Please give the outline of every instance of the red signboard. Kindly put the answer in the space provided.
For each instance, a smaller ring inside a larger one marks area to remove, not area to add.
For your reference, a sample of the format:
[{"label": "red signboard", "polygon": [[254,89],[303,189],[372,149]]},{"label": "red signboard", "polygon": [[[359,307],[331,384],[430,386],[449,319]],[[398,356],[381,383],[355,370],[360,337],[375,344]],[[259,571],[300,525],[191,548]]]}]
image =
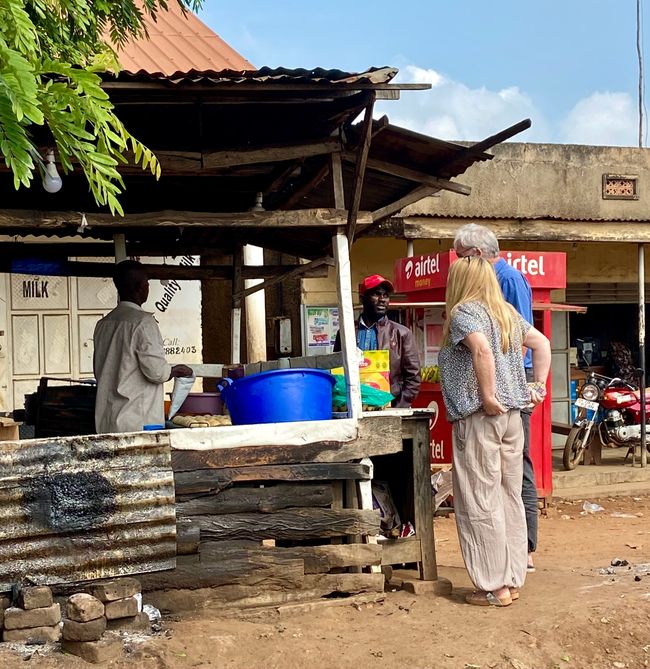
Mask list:
[{"label": "red signboard", "polygon": [[[400,259],[395,262],[394,274],[396,291],[402,293],[431,290],[445,287],[450,264],[456,261],[457,257],[454,251]],[[533,289],[558,289],[566,287],[566,254],[561,252],[515,251],[502,251],[501,256],[506,262],[522,272],[528,280]]]}]

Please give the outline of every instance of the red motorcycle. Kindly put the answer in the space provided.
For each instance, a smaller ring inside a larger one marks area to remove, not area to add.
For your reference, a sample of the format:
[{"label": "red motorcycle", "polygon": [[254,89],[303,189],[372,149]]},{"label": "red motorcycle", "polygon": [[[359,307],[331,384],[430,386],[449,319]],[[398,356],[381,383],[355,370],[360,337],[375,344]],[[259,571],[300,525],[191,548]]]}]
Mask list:
[{"label": "red motorcycle", "polygon": [[[599,438],[603,446],[610,447],[626,446],[633,448],[639,445],[641,434],[641,415],[640,392],[636,387],[618,378],[611,378],[591,372],[580,390],[580,395],[575,401],[575,405],[580,409],[571,429],[564,447],[563,462],[565,470],[574,470],[586,450],[591,438]],[[650,422],[650,389],[645,390],[646,413]],[[650,424],[646,425],[646,435],[650,435]]]}]

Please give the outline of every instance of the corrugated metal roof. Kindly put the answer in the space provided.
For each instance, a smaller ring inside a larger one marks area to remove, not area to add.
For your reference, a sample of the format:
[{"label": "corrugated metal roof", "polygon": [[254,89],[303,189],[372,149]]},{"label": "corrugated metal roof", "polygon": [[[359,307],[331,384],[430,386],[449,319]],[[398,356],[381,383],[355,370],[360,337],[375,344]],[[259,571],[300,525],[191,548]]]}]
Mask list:
[{"label": "corrugated metal roof", "polygon": [[28,580],[40,584],[69,583],[174,568],[176,551],[175,498],[169,443],[162,434],[107,435],[93,439],[69,437],[0,443],[0,591],[7,591],[14,583]]},{"label": "corrugated metal roof", "polygon": [[124,72],[130,74],[143,73],[160,76],[169,76],[179,72],[199,71],[244,70],[255,70],[254,66],[201,21],[196,15],[189,11],[184,13],[177,2],[173,0],[166,11],[159,10],[155,21],[146,13],[144,21],[149,37],[131,41],[117,50],[120,62]]},{"label": "corrugated metal roof", "polygon": [[160,72],[152,72],[142,69],[137,72],[123,71],[120,75],[120,79],[134,81],[163,81],[174,84],[189,83],[203,83],[228,85],[249,83],[258,84],[268,83],[313,84],[352,86],[356,84],[387,84],[399,73],[397,68],[385,66],[383,67],[371,67],[364,71],[356,73],[333,69],[316,68],[312,69],[280,67],[276,68],[264,67],[258,70],[250,68],[246,69],[223,68],[219,70],[212,68],[190,68],[168,74]]}]

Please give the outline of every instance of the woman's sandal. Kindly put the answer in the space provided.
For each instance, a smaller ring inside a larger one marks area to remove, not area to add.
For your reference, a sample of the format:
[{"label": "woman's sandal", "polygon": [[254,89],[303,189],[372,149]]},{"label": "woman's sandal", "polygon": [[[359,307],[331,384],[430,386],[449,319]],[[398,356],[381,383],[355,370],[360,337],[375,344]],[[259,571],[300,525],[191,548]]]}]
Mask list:
[{"label": "woman's sandal", "polygon": [[479,606],[491,606],[504,607],[512,604],[513,599],[510,593],[506,596],[498,597],[492,592],[475,591],[465,597],[465,601],[469,604]]},{"label": "woman's sandal", "polygon": [[509,589],[511,598],[513,602],[519,599],[520,597],[519,588],[514,587],[510,587]]}]

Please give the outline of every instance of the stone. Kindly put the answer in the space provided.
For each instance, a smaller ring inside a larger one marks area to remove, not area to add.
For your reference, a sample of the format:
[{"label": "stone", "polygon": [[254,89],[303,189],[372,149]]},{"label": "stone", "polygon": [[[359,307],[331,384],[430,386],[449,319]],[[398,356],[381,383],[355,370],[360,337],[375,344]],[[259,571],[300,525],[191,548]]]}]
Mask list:
[{"label": "stone", "polygon": [[106,629],[107,625],[106,617],[102,617],[86,622],[79,622],[72,620],[65,620],[63,626],[63,639],[71,641],[94,641],[99,640]]},{"label": "stone", "polygon": [[107,621],[107,630],[137,632],[151,632],[151,623],[149,617],[146,613],[142,612],[133,617],[128,617],[110,620]]},{"label": "stone", "polygon": [[139,580],[132,578],[120,578],[115,580],[106,581],[95,584],[90,587],[90,593],[104,603],[129,598],[141,592],[141,586]]},{"label": "stone", "polygon": [[46,607],[28,610],[12,607],[5,610],[5,618],[4,623],[5,629],[18,629],[44,627],[50,627],[59,623],[61,619],[60,605],[56,603]]},{"label": "stone", "polygon": [[122,643],[119,637],[116,633],[106,633],[103,638],[97,641],[75,641],[63,640],[62,645],[63,651],[80,657],[88,662],[97,664],[111,660],[120,656],[122,652]]},{"label": "stone", "polygon": [[66,617],[70,620],[82,623],[87,622],[104,617],[104,604],[98,599],[86,593],[76,593],[69,597],[66,604]]},{"label": "stone", "polygon": [[46,586],[34,586],[30,587],[25,587],[20,590],[18,600],[18,606],[23,609],[28,610],[50,607],[53,603],[53,598],[51,589]]},{"label": "stone", "polygon": [[13,642],[29,644],[36,644],[52,642],[58,642],[61,636],[61,626],[58,624],[53,626],[44,626],[32,628],[16,629],[5,629],[3,633],[3,641],[8,642]]},{"label": "stone", "polygon": [[435,581],[434,590],[434,594],[441,596],[448,596],[452,594],[453,590],[453,586],[452,582],[448,579],[440,577]]},{"label": "stone", "polygon": [[138,600],[134,597],[130,597],[130,598],[111,601],[105,604],[105,617],[109,620],[136,616],[139,612]]},{"label": "stone", "polygon": [[0,596],[0,631],[4,626],[4,615],[5,609],[10,608],[11,602],[9,598],[5,596]]}]

